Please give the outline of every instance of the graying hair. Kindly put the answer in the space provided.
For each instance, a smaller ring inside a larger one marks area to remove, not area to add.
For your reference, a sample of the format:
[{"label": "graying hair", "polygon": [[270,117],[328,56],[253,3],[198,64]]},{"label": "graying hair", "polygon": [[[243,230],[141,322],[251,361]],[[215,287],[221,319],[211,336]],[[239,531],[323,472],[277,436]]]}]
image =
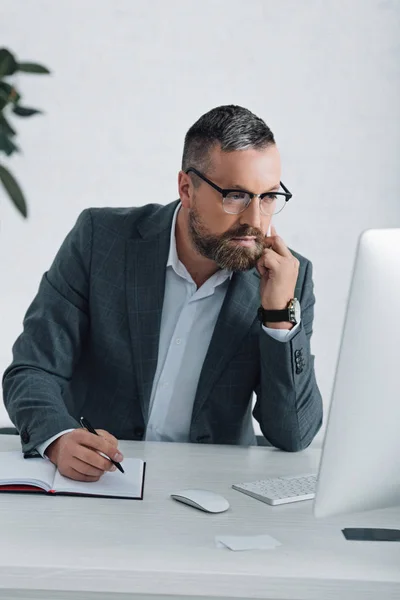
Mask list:
[{"label": "graying hair", "polygon": [[[262,149],[275,143],[274,135],[264,121],[247,109],[236,105],[225,105],[214,108],[200,117],[190,128],[186,134],[185,138],[182,161],[182,170],[186,171],[189,167],[194,167],[203,172],[209,172],[212,168],[210,157],[210,151],[219,143],[222,151],[227,152],[250,149]],[[198,178],[194,178],[194,185],[200,185]]]}]

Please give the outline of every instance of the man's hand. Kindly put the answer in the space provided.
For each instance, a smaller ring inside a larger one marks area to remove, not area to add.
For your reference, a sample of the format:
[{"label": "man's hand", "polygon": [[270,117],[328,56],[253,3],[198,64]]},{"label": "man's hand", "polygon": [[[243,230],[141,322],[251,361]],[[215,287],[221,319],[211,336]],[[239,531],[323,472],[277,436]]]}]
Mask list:
[{"label": "man's hand", "polygon": [[99,454],[101,452],[117,462],[121,462],[123,458],[122,454],[118,450],[118,440],[108,432],[100,429],[96,430],[99,435],[97,436],[84,429],[77,429],[63,435],[49,445],[45,452],[48,457],[58,468],[59,472],[63,475],[72,479],[80,481],[93,482],[99,480],[102,475],[107,471],[113,471],[117,469],[110,461]]},{"label": "man's hand", "polygon": [[[257,264],[257,269],[261,277],[260,291],[261,303],[264,309],[269,310],[282,310],[287,308],[289,301],[293,298],[299,270],[299,262],[291,253],[282,239],[278,236],[274,227],[271,230],[272,236],[265,236],[265,243],[266,247],[262,255]],[[267,323],[267,327],[290,329],[294,326],[289,322],[287,323]]]}]

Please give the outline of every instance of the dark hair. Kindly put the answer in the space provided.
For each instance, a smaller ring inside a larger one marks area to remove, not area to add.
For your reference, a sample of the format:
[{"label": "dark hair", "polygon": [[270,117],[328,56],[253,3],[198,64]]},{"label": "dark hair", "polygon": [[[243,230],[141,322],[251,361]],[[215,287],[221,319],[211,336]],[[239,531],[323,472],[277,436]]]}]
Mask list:
[{"label": "dark hair", "polygon": [[185,138],[182,161],[182,170],[184,171],[191,166],[201,171],[208,171],[211,166],[209,154],[211,149],[219,143],[222,151],[227,152],[252,148],[261,149],[275,143],[274,135],[264,121],[247,109],[236,105],[225,105],[214,108],[200,117],[190,128],[186,134]]}]

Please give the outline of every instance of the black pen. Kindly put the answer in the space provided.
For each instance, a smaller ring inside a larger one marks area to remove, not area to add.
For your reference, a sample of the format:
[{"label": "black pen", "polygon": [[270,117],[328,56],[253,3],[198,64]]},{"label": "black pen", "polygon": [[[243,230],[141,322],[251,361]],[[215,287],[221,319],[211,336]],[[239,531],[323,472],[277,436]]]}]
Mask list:
[{"label": "black pen", "polygon": [[[96,431],[90,424],[86,418],[82,417],[80,419],[80,423],[82,427],[86,429],[91,433],[97,435],[99,435]],[[125,473],[120,463],[117,462],[108,457],[109,459],[116,467],[121,473]]]}]

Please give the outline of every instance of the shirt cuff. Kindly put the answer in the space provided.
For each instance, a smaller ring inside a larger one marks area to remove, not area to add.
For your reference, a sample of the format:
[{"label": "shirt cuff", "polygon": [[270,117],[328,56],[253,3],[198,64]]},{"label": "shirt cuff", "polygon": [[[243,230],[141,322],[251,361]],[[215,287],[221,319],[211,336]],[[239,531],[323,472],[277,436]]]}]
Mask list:
[{"label": "shirt cuff", "polygon": [[269,328],[263,325],[262,324],[262,329],[271,337],[278,341],[282,342],[286,342],[290,341],[297,331],[300,325],[300,320],[291,330],[285,329],[277,329]]},{"label": "shirt cuff", "polygon": [[36,449],[42,457],[48,460],[49,460],[47,456],[45,455],[45,451],[50,444],[57,439],[63,435],[69,432],[74,431],[74,429],[66,429],[68,430],[64,430],[53,436],[38,446],[37,445]]}]

